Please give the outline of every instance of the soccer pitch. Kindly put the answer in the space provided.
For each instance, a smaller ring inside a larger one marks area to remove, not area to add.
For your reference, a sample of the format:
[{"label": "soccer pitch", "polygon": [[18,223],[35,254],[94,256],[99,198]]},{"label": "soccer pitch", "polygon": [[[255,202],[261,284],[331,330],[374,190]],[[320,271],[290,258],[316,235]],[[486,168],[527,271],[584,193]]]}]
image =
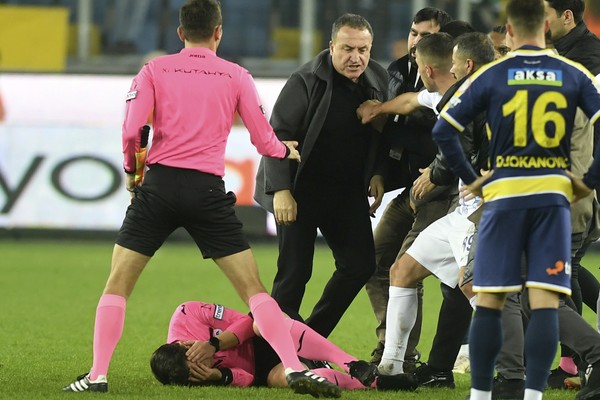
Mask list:
[{"label": "soccer pitch", "polygon": [[[109,374],[109,394],[62,393],[61,388],[91,366],[93,329],[95,309],[110,268],[112,243],[108,241],[48,241],[2,240],[0,244],[0,344],[0,399],[122,398],[131,399],[262,399],[266,398],[287,399],[312,398],[296,395],[285,389],[188,388],[163,386],[154,379],[149,368],[149,359],[152,352],[165,341],[169,319],[177,304],[187,300],[199,300],[221,304],[244,312],[248,310],[218,268],[211,260],[203,260],[192,242],[168,242],[149,263],[128,303],[124,333],[113,357]],[[359,358],[368,359],[376,341],[374,330],[376,323],[366,294],[363,289],[329,339]],[[457,389],[420,389],[415,393],[366,391],[343,392],[343,397],[350,399],[464,399],[469,387],[469,375],[455,374]],[[419,348],[426,362],[435,330],[441,297],[438,280],[428,277],[425,287],[424,326]],[[325,283],[333,271],[333,260],[327,247],[320,245],[316,251],[313,278],[307,288],[302,314],[307,316],[320,294]],[[264,284],[270,289],[276,268],[277,249],[275,244],[262,243],[253,246]],[[591,251],[582,263],[597,275],[600,264],[600,255]],[[546,391],[545,399],[574,399],[575,391]],[[585,318],[595,324],[595,316],[586,309]]]}]

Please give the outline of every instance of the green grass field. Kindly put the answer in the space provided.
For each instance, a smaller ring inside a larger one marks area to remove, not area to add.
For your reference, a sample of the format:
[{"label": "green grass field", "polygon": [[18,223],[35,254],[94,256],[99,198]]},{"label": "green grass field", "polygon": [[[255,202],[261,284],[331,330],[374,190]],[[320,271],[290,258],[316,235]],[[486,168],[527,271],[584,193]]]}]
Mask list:
[{"label": "green grass field", "polygon": [[[95,308],[109,271],[112,246],[111,242],[3,240],[0,244],[0,399],[63,399],[70,398],[185,399],[292,399],[305,398],[283,389],[189,388],[162,386],[152,377],[148,361],[153,350],[165,341],[169,318],[177,304],[187,300],[200,300],[222,304],[243,311],[248,311],[213,262],[203,260],[192,244],[169,243],[160,250],[148,266],[129,301],[124,333],[112,360],[109,378],[109,393],[105,395],[89,393],[80,394],[62,393],[60,388],[91,367],[93,327]],[[376,341],[374,333],[375,322],[366,294],[362,291],[329,339],[359,358],[368,359]],[[469,375],[456,375],[457,385],[455,390],[432,390],[420,389],[414,393],[359,391],[343,393],[343,397],[349,399],[463,399],[469,388]],[[420,348],[426,361],[435,328],[440,300],[438,281],[430,277],[426,282],[425,316]],[[314,275],[308,288],[302,313],[307,315],[320,294],[324,283],[333,271],[332,257],[327,247],[320,247],[316,253]],[[268,244],[259,244],[254,247],[264,284],[269,288],[275,272],[276,246]],[[574,399],[575,392],[547,391],[546,399]],[[583,261],[595,274],[600,263],[600,255],[592,253]],[[587,311],[585,316],[591,323],[596,318]]]}]

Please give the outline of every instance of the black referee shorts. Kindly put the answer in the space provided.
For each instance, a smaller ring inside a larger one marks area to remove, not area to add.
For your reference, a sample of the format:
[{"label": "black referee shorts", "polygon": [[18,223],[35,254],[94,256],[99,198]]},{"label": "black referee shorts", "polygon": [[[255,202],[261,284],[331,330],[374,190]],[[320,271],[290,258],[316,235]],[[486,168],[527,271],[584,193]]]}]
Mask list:
[{"label": "black referee shorts", "polygon": [[243,226],[237,217],[233,208],[237,199],[233,192],[225,192],[224,182],[220,177],[194,170],[177,168],[153,164],[146,173],[143,185],[136,188],[134,200],[127,210],[125,218],[116,240],[117,244],[151,257],[175,229],[182,227],[191,235],[201,252],[204,258],[218,258],[234,254],[249,249],[249,245],[242,230]]},{"label": "black referee shorts", "polygon": [[269,344],[261,337],[256,336],[253,338],[255,362],[255,378],[252,386],[267,386],[267,379],[271,370],[281,362],[278,356]]}]

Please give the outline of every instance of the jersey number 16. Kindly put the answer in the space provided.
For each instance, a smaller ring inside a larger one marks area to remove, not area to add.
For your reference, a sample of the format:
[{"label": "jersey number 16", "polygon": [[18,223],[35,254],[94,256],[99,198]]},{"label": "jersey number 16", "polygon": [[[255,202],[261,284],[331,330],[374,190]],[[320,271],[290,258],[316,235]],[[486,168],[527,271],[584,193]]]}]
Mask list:
[{"label": "jersey number 16", "polygon": [[[558,110],[567,108],[567,100],[562,93],[554,91],[543,92],[534,102],[531,112],[531,118],[529,117],[529,109],[528,104],[529,92],[526,90],[518,90],[515,95],[511,100],[504,104],[502,109],[504,118],[514,113],[514,147],[527,147],[527,142],[528,122],[531,119],[531,129],[535,142],[540,146],[544,148],[553,148],[558,147],[566,132],[566,122],[564,116],[557,111],[548,111],[548,106],[553,103]],[[555,133],[552,138],[546,134],[546,123],[553,123],[555,126]]]}]

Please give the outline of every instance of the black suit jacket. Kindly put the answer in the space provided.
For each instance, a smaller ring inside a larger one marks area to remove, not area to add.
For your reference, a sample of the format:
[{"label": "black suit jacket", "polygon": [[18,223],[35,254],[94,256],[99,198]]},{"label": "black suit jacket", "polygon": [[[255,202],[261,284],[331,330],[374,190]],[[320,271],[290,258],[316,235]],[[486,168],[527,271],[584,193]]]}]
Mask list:
[{"label": "black suit jacket", "polygon": [[[390,115],[383,130],[384,137],[391,150],[386,160],[386,167],[384,176],[385,190],[390,191],[403,187],[410,188],[414,180],[420,175],[419,168],[426,168],[434,158],[437,152],[437,146],[431,138],[431,131],[436,121],[436,115],[432,110],[421,108],[407,116],[397,115]],[[418,65],[413,61],[409,71],[410,56],[406,55],[390,64],[388,68],[389,81],[388,88],[388,95],[390,99],[407,92],[418,92],[424,87],[420,78],[415,86]]]},{"label": "black suit jacket", "polygon": [[[294,140],[299,142],[299,150],[302,156],[302,162],[262,157],[257,174],[254,198],[260,205],[269,211],[273,211],[273,195],[276,191],[288,189],[294,191],[297,181],[302,178],[302,170],[309,157],[327,116],[333,88],[333,67],[329,50],[324,50],[312,60],[291,75],[281,92],[275,104],[270,122],[280,140]],[[371,98],[381,101],[387,101],[387,87],[388,77],[385,69],[374,60],[370,61],[362,76]],[[382,145],[381,134],[374,133],[370,143],[364,179],[366,189],[372,176],[382,174],[385,147]]]}]

